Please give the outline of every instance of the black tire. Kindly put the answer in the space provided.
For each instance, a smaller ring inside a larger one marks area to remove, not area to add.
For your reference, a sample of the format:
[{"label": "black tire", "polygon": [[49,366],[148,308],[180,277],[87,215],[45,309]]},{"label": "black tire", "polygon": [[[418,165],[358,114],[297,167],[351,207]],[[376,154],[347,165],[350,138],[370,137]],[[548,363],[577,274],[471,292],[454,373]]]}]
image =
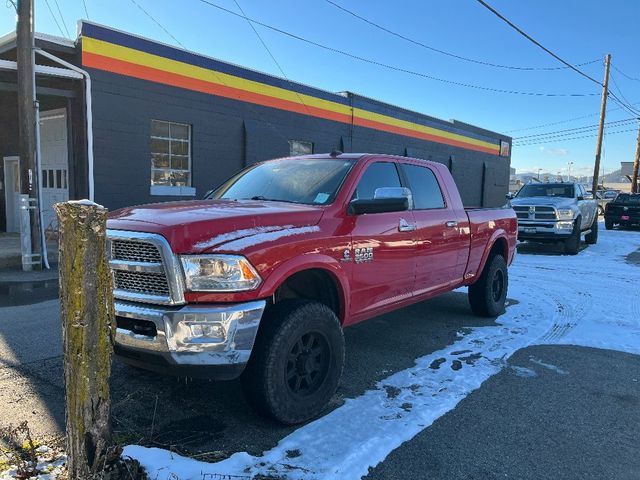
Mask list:
[{"label": "black tire", "polygon": [[468,295],[469,302],[472,310],[476,315],[487,317],[495,317],[501,314],[504,310],[508,287],[508,272],[506,262],[502,255],[497,254],[489,258],[478,281],[469,286]]},{"label": "black tire", "polygon": [[612,220],[608,219],[605,219],[605,229],[607,230],[611,230],[614,228],[614,224]]},{"label": "black tire", "polygon": [[564,249],[566,254],[572,255],[576,255],[579,251],[581,235],[580,228],[581,220],[579,217],[575,222],[571,236],[565,240],[564,245]]},{"label": "black tire", "polygon": [[596,216],[591,226],[591,231],[589,234],[585,235],[585,240],[586,244],[591,245],[595,244],[597,243],[598,235],[598,220]]},{"label": "black tire", "polygon": [[598,216],[603,216],[604,214],[604,208],[600,205],[598,205]]},{"label": "black tire", "polygon": [[324,304],[301,300],[283,301],[268,309],[263,319],[250,360],[240,380],[248,402],[260,413],[273,418],[284,424],[295,424],[304,422],[318,415],[325,409],[336,390],[341,377],[344,363],[344,339],[341,326],[334,312]]}]

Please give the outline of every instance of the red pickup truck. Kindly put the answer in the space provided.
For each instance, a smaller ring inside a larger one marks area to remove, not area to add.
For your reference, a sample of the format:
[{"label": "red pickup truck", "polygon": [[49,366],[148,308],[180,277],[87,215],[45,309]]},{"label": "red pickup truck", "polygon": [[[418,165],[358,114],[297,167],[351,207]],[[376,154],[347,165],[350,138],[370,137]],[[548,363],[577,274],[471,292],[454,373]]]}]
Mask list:
[{"label": "red pickup truck", "polygon": [[320,413],[336,391],[344,363],[344,327],[466,285],[472,311],[491,318],[503,312],[508,282],[507,267],[514,258],[518,222],[512,208],[465,209],[449,171],[441,164],[406,157],[335,153],[272,160],[249,166],[201,200],[153,204],[113,211],[108,222],[110,265],[113,271],[117,326],[115,352],[120,358],[139,367],[190,376],[231,379],[239,376],[248,399],[257,410],[287,424],[302,422]]}]

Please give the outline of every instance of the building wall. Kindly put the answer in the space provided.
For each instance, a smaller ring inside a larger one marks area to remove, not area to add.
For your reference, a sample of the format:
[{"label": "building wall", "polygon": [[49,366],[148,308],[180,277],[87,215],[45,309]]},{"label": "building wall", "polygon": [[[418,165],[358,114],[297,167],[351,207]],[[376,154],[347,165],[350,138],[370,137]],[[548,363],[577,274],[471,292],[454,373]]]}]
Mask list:
[{"label": "building wall", "polygon": [[152,119],[191,124],[192,184],[199,198],[240,169],[257,161],[289,155],[289,140],[313,141],[315,153],[328,152],[337,148],[345,151],[404,155],[436,161],[447,165],[451,170],[467,206],[502,206],[509,181],[510,154],[500,155],[501,141],[510,144],[510,138],[459,122],[447,122],[353,94],[334,94],[241,68],[116,31],[85,23],[82,28],[82,63],[92,76],[96,200],[110,208],[155,201],[176,200],[180,197],[151,195],[150,125]]}]

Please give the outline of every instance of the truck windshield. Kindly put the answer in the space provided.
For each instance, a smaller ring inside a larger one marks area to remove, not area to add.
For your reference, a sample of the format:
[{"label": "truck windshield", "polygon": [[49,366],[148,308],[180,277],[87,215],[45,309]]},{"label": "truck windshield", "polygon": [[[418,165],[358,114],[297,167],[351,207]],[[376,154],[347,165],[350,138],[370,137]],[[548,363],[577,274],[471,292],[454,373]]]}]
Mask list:
[{"label": "truck windshield", "polygon": [[278,201],[285,202],[318,205],[331,204],[340,186],[353,164],[351,160],[329,159],[284,159],[270,161],[250,167],[240,172],[210,194],[206,198],[219,199]]},{"label": "truck windshield", "polygon": [[535,184],[529,184],[522,187],[516,196],[517,198],[536,197],[559,197],[574,198],[574,186],[571,184],[555,184],[537,183]]}]

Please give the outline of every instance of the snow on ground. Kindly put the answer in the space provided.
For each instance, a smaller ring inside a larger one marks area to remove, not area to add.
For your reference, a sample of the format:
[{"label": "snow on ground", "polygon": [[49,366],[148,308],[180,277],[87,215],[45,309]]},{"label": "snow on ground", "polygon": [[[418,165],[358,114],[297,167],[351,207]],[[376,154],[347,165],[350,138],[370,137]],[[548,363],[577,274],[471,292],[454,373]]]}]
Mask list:
[{"label": "snow on ground", "polygon": [[[150,478],[161,480],[198,480],[227,474],[250,478],[258,474],[284,476],[289,479],[359,479],[393,450],[429,426],[489,378],[507,366],[507,359],[517,350],[533,344],[572,344],[640,354],[640,300],[638,294],[640,267],[626,263],[624,256],[640,248],[640,232],[601,231],[599,242],[575,256],[519,255],[510,270],[509,305],[505,314],[497,318],[496,325],[463,330],[456,342],[444,349],[417,359],[414,367],[393,374],[359,397],[350,400],[327,415],[299,428],[259,457],[240,452],[223,461],[212,464],[185,458],[164,450],[133,445],[126,447],[125,454],[137,459],[147,468]],[[569,373],[532,357],[531,362],[560,374]],[[534,370],[517,366],[516,375],[535,376]]]}]

